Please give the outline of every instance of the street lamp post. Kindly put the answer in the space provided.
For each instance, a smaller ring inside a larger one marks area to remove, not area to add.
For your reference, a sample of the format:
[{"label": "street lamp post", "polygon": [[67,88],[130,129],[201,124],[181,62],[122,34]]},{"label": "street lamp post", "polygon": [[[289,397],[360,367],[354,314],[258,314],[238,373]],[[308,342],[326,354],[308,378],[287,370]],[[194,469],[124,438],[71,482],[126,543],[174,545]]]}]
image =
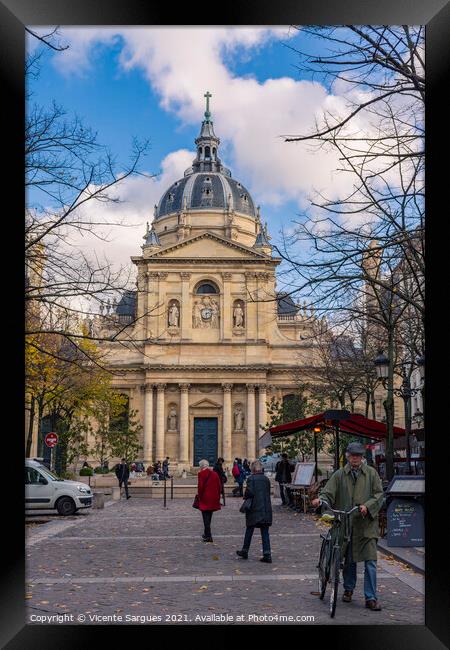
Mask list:
[{"label": "street lamp post", "polygon": [[[410,461],[411,457],[410,444],[411,422],[411,397],[418,393],[422,389],[418,388],[412,389],[409,376],[404,365],[402,369],[403,380],[401,388],[394,388],[388,380],[388,372],[390,365],[390,360],[385,357],[381,350],[374,361],[376,368],[378,377],[391,396],[395,395],[402,398],[404,402],[405,428],[407,463],[408,468],[407,473],[411,474],[411,468]],[[389,449],[389,455],[392,453],[391,459],[393,467],[393,427],[391,431],[388,425],[388,443],[392,442],[392,446],[392,450]],[[388,477],[390,480],[390,471],[387,471]],[[388,461],[388,453],[386,453],[386,461]],[[390,449],[391,445],[387,444]],[[392,466],[392,476],[393,474],[393,468]]]},{"label": "street lamp post", "polygon": [[392,353],[388,359],[381,349],[375,359],[374,364],[376,369],[377,377],[382,383],[387,392],[387,397],[384,404],[386,415],[386,422],[387,432],[385,456],[386,458],[386,479],[390,481],[394,475],[394,467],[393,458],[394,454],[393,445],[393,382],[393,370]]}]

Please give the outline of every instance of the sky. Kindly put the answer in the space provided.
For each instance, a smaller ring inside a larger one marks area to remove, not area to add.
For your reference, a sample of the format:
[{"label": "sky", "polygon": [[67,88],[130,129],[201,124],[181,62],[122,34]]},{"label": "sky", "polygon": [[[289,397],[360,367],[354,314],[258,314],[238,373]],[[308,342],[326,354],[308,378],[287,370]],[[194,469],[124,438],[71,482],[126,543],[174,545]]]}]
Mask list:
[{"label": "sky", "polygon": [[[311,200],[320,192],[332,198],[347,190],[348,177],[335,171],[339,165],[335,154],[315,150],[306,143],[286,143],[282,136],[309,132],[325,109],[336,117],[345,111],[345,89],[327,87],[298,71],[298,56],[293,49],[304,47],[306,36],[290,27],[99,27],[59,27],[59,42],[70,47],[61,53],[46,49],[39,77],[29,82],[33,102],[45,106],[55,101],[97,131],[98,141],[111,149],[119,164],[128,162],[133,138],[150,140],[150,148],[141,168],[148,175],[127,179],[116,189],[122,203],[89,206],[106,221],[121,219],[128,228],[109,226],[107,243],[87,236],[74,244],[87,251],[91,250],[119,264],[130,264],[130,255],[140,255],[147,222],[153,220],[153,207],[171,184],[182,177],[194,158],[195,144],[205,109],[205,91],[212,93],[210,108],[216,134],[221,140],[219,154],[223,163],[250,192],[256,205],[260,205],[262,221],[267,221],[273,245],[280,243],[282,231],[290,232],[299,213],[310,209]],[[28,52],[39,46],[36,39],[28,38]],[[48,33],[49,28],[34,28],[39,34]]]}]

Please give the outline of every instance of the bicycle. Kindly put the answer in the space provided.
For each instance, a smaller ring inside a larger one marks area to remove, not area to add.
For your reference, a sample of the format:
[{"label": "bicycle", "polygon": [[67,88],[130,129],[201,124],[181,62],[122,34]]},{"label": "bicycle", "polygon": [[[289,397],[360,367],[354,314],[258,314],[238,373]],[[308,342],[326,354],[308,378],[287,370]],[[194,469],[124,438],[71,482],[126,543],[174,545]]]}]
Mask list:
[{"label": "bicycle", "polygon": [[[328,581],[331,585],[330,602],[330,617],[334,618],[336,608],[338,589],[340,578],[340,570],[344,568],[345,553],[351,537],[350,515],[355,511],[359,509],[359,505],[354,506],[351,510],[345,511],[333,509],[325,500],[321,499],[320,504],[325,504],[335,515],[333,519],[331,529],[325,534],[321,533],[322,543],[320,551],[318,564],[319,598],[323,601]],[[343,542],[344,552],[341,551],[341,536]],[[344,521],[343,534],[342,531],[342,521]]]}]

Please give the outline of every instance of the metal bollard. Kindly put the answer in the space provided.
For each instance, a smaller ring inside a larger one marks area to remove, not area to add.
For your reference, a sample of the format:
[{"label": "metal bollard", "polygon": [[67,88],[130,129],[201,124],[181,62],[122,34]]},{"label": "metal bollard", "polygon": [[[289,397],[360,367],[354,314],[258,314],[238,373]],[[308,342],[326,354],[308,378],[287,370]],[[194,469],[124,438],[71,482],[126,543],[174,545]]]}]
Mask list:
[{"label": "metal bollard", "polygon": [[167,499],[166,492],[167,491],[166,486],[166,477],[164,477],[164,492],[163,496],[164,500],[164,506],[162,507],[166,508]]},{"label": "metal bollard", "polygon": [[173,476],[171,476],[171,500],[173,500]]}]

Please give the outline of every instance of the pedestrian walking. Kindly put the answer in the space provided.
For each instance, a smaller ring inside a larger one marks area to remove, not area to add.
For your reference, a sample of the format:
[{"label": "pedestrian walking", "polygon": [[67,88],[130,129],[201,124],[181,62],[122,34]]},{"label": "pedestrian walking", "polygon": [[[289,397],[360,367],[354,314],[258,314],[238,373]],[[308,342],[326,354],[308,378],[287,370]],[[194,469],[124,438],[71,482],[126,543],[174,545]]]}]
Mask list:
[{"label": "pedestrian walking", "polygon": [[269,528],[272,524],[272,510],[270,493],[271,489],[270,481],[268,477],[264,475],[263,464],[258,459],[251,464],[251,474],[248,479],[244,496],[247,499],[251,499],[251,504],[245,513],[246,521],[246,530],[242,550],[236,551],[237,555],[243,559],[248,559],[248,554],[253,534],[255,527],[261,529],[261,535],[263,551],[263,557],[259,560],[266,563],[272,563],[271,549],[270,544]]},{"label": "pedestrian walking", "polygon": [[292,505],[292,498],[291,491],[284,485],[292,483],[292,477],[291,475],[294,470],[294,466],[289,461],[286,452],[281,454],[282,459],[277,462],[275,469],[275,481],[279,482],[280,496],[282,501],[282,505]]},{"label": "pedestrian walking", "polygon": [[376,470],[363,462],[365,447],[360,442],[350,442],[346,451],[347,465],[335,471],[319,494],[319,498],[312,501],[314,507],[320,506],[320,498],[326,500],[332,508],[343,510],[350,510],[354,505],[359,505],[359,512],[355,512],[352,521],[352,533],[351,540],[346,551],[343,574],[344,592],[342,600],[347,603],[351,602],[357,579],[357,562],[365,562],[364,581],[365,607],[373,611],[380,611],[382,606],[378,603],[376,586],[377,578],[377,542],[379,535],[378,514],[383,502],[383,492],[381,480]]},{"label": "pedestrian walking", "polygon": [[116,466],[115,470],[116,476],[119,482],[119,488],[121,489],[123,484],[125,489],[126,499],[128,500],[130,497],[128,491],[128,484],[130,471],[127,463],[125,458],[121,458],[121,463]]},{"label": "pedestrian walking", "polygon": [[213,469],[218,475],[221,481],[221,491],[223,502],[224,507],[225,505],[225,499],[224,486],[227,481],[227,477],[225,472],[223,469],[224,458],[219,457],[216,462],[213,468]]},{"label": "pedestrian walking", "polygon": [[166,479],[170,478],[169,473],[169,462],[170,458],[168,457],[166,457],[162,465],[162,471],[164,479]]},{"label": "pedestrian walking", "polygon": [[233,465],[232,472],[234,479],[237,484],[237,486],[233,489],[232,493],[235,497],[239,496],[243,497],[243,484],[245,480],[245,472],[242,465],[242,459],[236,458]]},{"label": "pedestrian walking", "polygon": [[209,467],[209,462],[204,459],[199,462],[200,470],[198,474],[198,506],[202,513],[204,528],[204,533],[201,538],[205,542],[213,542],[211,531],[211,522],[213,512],[221,509],[220,498],[222,488],[222,484],[218,474]]}]

